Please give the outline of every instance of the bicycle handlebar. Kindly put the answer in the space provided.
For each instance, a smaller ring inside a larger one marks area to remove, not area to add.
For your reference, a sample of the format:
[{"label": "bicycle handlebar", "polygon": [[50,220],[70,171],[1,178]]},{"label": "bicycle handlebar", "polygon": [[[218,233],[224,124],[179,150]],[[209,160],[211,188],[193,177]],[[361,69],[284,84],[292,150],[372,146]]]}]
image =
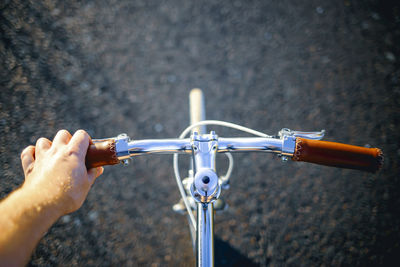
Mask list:
[{"label": "bicycle handlebar", "polygon": [[[286,136],[283,138],[262,138],[258,137],[244,138],[218,138],[218,143],[217,152],[254,152],[258,151],[265,152],[269,152],[292,158],[295,161],[301,161],[319,164],[329,166],[354,169],[371,172],[375,172],[381,168],[383,161],[383,154],[381,150],[377,148],[368,148],[343,144],[339,143],[314,140],[298,137]],[[122,137],[99,140],[94,140],[94,144],[89,146],[86,158],[86,164],[87,168],[96,167],[106,165],[114,165],[133,156],[155,153],[169,154],[180,153],[192,154],[191,139],[168,139],[138,140],[130,141],[126,135],[122,135]]]}]

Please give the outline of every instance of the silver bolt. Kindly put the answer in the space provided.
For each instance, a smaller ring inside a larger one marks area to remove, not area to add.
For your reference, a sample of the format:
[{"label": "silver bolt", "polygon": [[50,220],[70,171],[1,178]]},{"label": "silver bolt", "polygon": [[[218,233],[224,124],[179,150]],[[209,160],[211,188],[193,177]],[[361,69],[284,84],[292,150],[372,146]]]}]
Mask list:
[{"label": "silver bolt", "polygon": [[128,166],[130,162],[129,159],[125,159],[123,160],[122,161],[122,162],[124,166]]}]

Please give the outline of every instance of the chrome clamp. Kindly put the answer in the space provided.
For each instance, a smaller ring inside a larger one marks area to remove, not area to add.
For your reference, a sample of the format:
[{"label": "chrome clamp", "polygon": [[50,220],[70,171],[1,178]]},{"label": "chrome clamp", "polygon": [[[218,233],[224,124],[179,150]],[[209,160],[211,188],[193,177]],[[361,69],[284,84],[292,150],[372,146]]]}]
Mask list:
[{"label": "chrome clamp", "polygon": [[278,135],[282,141],[282,152],[280,156],[281,156],[282,161],[287,161],[288,157],[292,157],[295,151],[296,145],[296,138],[299,137],[308,139],[319,140],[323,138],[325,133],[325,130],[318,131],[312,132],[294,131],[287,128],[283,128],[282,130],[278,132]]},{"label": "chrome clamp", "polygon": [[130,139],[128,135],[124,133],[123,133],[114,138],[113,138],[115,142],[115,146],[117,158],[126,166],[129,165],[130,159],[129,151],[129,147],[128,145],[130,141]]}]

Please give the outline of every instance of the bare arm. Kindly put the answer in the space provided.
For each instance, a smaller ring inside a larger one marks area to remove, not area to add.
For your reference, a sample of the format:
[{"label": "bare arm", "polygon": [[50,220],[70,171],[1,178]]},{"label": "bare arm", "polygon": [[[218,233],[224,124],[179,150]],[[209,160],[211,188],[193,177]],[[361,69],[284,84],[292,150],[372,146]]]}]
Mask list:
[{"label": "bare arm", "polygon": [[20,155],[25,176],[25,181],[23,185],[12,193],[0,203],[0,266],[21,266],[27,263],[33,250],[46,231],[62,216],[80,208],[96,178],[104,171],[101,167],[87,170],[85,164],[86,152],[91,139],[85,131],[77,131],[73,136],[68,132],[64,130],[58,132],[53,141],[41,137],[34,146],[27,147]]}]

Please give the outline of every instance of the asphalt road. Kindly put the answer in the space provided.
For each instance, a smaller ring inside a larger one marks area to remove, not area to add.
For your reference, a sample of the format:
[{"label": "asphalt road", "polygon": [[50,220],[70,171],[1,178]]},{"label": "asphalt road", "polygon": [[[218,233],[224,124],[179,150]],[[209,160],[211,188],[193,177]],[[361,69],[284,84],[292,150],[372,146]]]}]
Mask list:
[{"label": "asphalt road", "polygon": [[[206,96],[207,118],[233,122],[274,135],[283,127],[299,130],[326,130],[326,140],[379,147],[385,152],[385,167],[376,174],[291,162],[283,163],[271,154],[235,154],[235,167],[230,189],[221,194],[231,208],[216,217],[216,263],[221,266],[332,266],[393,266],[400,251],[399,129],[400,107],[400,10],[398,4],[375,1],[183,1],[32,1],[1,1],[0,34],[0,197],[4,197],[24,181],[19,159],[21,150],[43,136],[51,139],[59,129],[85,129],[95,138],[110,137],[125,132],[135,139],[176,137],[188,124],[188,95],[191,88],[202,88]],[[42,239],[30,262],[30,266],[187,266],[194,262],[186,218],[173,212],[172,207],[180,198],[174,181],[171,156],[137,157],[129,167],[107,167],[92,189],[87,200],[79,211],[61,218]],[[236,131],[214,127],[220,136],[241,135]],[[223,173],[226,162],[222,157],[218,162]]]}]

